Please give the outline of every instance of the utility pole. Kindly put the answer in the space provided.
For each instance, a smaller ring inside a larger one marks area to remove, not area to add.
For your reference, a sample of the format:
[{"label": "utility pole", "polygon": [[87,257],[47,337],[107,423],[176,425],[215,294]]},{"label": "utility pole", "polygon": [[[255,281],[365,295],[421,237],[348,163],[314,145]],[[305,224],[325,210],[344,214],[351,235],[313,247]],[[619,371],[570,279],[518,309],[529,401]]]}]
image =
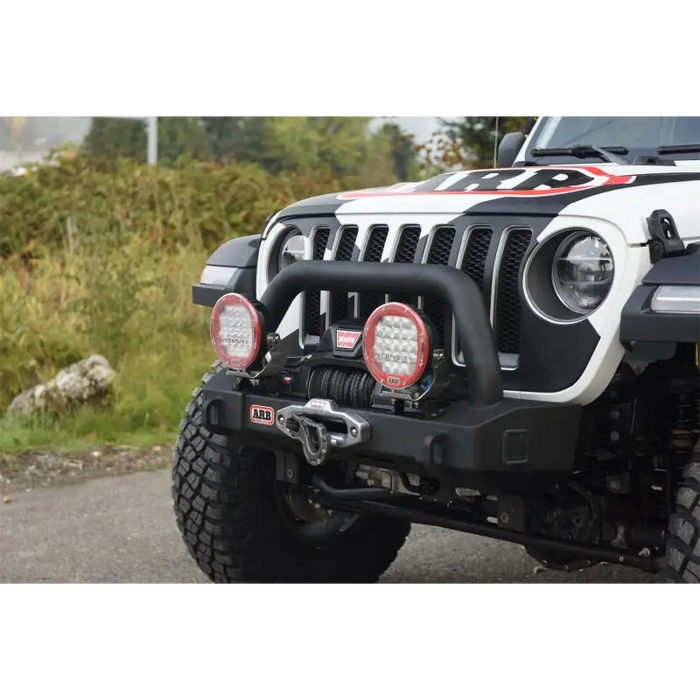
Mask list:
[{"label": "utility pole", "polygon": [[156,165],[158,160],[158,117],[146,117],[147,127],[147,161],[149,165]]}]

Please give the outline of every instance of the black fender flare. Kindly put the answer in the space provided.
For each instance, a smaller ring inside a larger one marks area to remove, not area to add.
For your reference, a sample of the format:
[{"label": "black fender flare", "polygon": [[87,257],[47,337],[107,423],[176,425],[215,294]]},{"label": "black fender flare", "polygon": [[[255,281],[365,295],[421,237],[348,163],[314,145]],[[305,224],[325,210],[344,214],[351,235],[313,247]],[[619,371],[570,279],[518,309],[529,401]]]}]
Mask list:
[{"label": "black fender flare", "polygon": [[622,310],[620,329],[620,341],[627,345],[636,342],[700,343],[700,314],[656,312],[651,309],[652,298],[660,286],[689,286],[700,287],[700,244],[692,244],[682,254],[662,258],[655,263],[632,294]]},{"label": "black fender flare", "polygon": [[226,267],[247,268],[256,267],[262,234],[254,234],[229,240],[221,245],[208,259],[207,265]]},{"label": "black fender flare", "polygon": [[236,292],[255,299],[256,287],[256,271],[262,234],[254,234],[229,240],[220,246],[208,259],[206,265],[227,268],[231,269],[231,277],[226,285],[216,285],[199,283],[192,285],[192,297],[195,304],[212,307],[224,293]]}]

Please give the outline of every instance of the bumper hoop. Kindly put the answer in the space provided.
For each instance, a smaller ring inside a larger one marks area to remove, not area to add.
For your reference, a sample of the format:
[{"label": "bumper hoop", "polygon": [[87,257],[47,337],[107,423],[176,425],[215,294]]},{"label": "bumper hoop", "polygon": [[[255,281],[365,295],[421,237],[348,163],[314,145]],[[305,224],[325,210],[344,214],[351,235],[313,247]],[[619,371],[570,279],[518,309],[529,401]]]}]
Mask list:
[{"label": "bumper hoop", "polygon": [[312,466],[322,466],[326,461],[331,448],[345,448],[357,445],[368,441],[370,436],[370,425],[368,421],[356,413],[339,410],[335,401],[320,399],[312,399],[304,405],[292,405],[279,410],[277,414],[276,425],[279,430],[289,437],[301,443],[307,462]]}]

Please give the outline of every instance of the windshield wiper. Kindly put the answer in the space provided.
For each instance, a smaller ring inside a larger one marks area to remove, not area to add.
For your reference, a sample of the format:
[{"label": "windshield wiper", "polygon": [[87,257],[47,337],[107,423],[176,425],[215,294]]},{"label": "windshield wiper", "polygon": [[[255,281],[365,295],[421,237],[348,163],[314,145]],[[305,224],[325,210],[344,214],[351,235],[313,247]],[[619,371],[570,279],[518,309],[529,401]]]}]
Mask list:
[{"label": "windshield wiper", "polygon": [[695,153],[700,152],[700,144],[685,144],[683,145],[674,145],[662,146],[657,149],[658,154],[674,154]]},{"label": "windshield wiper", "polygon": [[629,163],[626,159],[618,157],[618,155],[626,155],[628,151],[627,147],[617,146],[602,148],[589,144],[560,148],[537,148],[532,150],[531,154],[533,157],[552,156],[573,156],[580,159],[591,157],[598,157],[605,162],[622,165],[628,165]]}]

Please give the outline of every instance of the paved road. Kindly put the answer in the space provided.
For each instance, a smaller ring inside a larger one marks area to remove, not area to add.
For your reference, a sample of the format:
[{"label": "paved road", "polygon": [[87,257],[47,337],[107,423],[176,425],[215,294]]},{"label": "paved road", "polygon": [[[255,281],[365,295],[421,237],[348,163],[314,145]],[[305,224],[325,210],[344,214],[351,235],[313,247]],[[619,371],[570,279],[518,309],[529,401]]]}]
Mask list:
[{"label": "paved road", "polygon": [[[10,504],[0,504],[0,582],[180,582],[197,583],[206,581],[187,554],[175,525],[169,495],[169,472],[160,471],[119,477],[94,479],[78,485],[39,489],[26,493],[14,494]],[[518,546],[432,528],[414,527],[414,532],[393,566],[382,579],[387,582],[645,582],[654,580],[642,573],[613,566],[598,567],[570,576],[553,572],[533,573],[534,563]]]}]

